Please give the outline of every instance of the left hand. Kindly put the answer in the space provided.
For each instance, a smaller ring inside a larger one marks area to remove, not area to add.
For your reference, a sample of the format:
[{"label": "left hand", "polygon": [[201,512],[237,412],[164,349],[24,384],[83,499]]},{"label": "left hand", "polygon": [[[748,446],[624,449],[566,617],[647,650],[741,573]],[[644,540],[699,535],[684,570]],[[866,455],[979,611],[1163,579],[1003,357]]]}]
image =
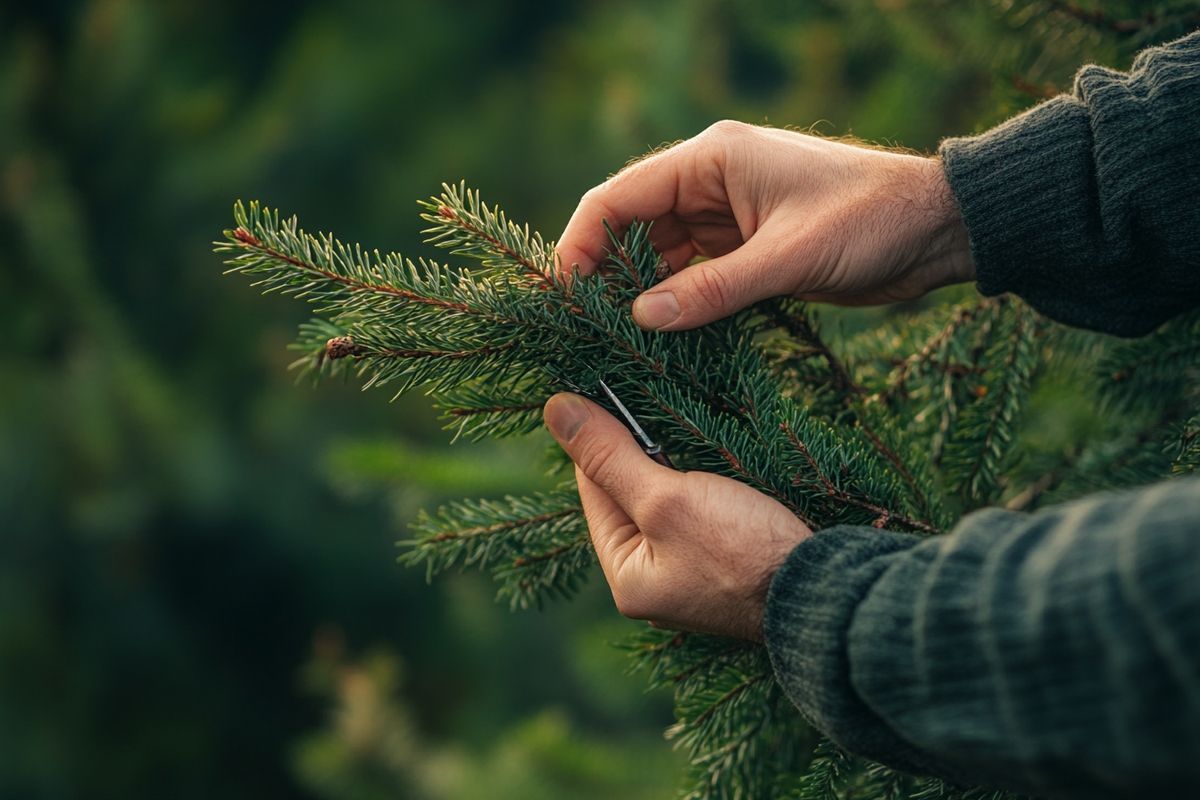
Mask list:
[{"label": "left hand", "polygon": [[573,394],[559,394],[548,400],[543,413],[548,428],[575,463],[579,492],[597,555],[619,611],[626,616],[646,620],[657,626],[761,641],[763,614],[769,582],[790,551],[813,533],[778,501],[732,479],[701,472],[677,472],[648,458],[622,424],[596,404]]}]

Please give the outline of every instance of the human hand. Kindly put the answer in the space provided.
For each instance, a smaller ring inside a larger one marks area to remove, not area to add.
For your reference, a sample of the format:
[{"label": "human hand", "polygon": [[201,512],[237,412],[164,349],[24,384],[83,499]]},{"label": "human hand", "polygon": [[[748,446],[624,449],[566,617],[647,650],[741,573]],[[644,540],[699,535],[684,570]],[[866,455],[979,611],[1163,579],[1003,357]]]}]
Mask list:
[{"label": "human hand", "polygon": [[771,577],[794,547],[812,532],[779,502],[733,479],[701,472],[678,472],[655,462],[643,452],[626,429],[598,405],[574,394],[557,394],[548,401],[543,414],[548,428],[575,463],[578,487],[595,549],[618,610],[627,617],[651,620],[656,626],[761,640],[765,600]]},{"label": "human hand", "polygon": [[[584,195],[555,248],[561,270],[578,263],[581,274],[589,274],[603,257],[607,243],[601,219],[620,229],[636,218],[654,222],[650,237],[675,273],[637,299],[632,316],[643,328],[665,330],[690,329],[726,316],[758,300],[783,295],[849,305],[884,303],[914,298],[940,286],[975,278],[966,230],[938,160],[856,145],[795,132],[726,121],[714,124],[699,135],[631,165]],[[710,258],[689,267],[696,255]]]}]

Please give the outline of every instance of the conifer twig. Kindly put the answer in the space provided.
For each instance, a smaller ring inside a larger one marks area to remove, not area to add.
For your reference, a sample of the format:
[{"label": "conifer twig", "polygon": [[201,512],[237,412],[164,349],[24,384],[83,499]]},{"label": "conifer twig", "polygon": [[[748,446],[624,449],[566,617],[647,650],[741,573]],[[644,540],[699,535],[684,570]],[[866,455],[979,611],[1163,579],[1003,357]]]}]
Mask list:
[{"label": "conifer twig", "polygon": [[497,345],[484,345],[477,348],[460,350],[404,348],[391,348],[371,349],[354,341],[349,335],[329,339],[326,346],[323,357],[331,361],[346,358],[357,360],[369,358],[430,358],[454,360],[490,355],[511,349],[519,344],[519,340],[514,339]]},{"label": "conifer twig", "polygon": [[585,545],[590,541],[587,537],[583,537],[582,539],[555,547],[550,550],[540,553],[528,556],[520,556],[514,559],[512,566],[515,568],[523,568],[537,563],[551,560],[571,550]]},{"label": "conifer twig", "polygon": [[825,342],[805,314],[788,314],[777,308],[773,308],[770,313],[772,321],[794,338],[807,343],[814,353],[820,355],[827,365],[836,387],[844,398],[864,394],[864,390],[853,378],[844,364]]},{"label": "conifer twig", "polygon": [[[864,398],[870,399],[862,386],[854,380],[845,364],[831,349],[805,315],[788,315],[774,308],[770,315],[775,322],[793,337],[807,343],[811,349],[825,361],[844,404],[852,408]],[[917,505],[928,512],[930,505],[927,495],[905,462],[866,421],[860,412],[856,417],[858,426],[876,451],[887,461],[913,492]]]},{"label": "conifer twig", "polygon": [[323,269],[314,264],[268,246],[243,226],[238,226],[232,233],[233,238],[249,249],[254,250],[270,258],[287,264],[331,282],[342,285],[352,290],[393,296],[416,303],[440,307],[467,313],[472,311],[466,304],[423,295],[412,291],[384,284],[375,284],[355,279],[329,270]]},{"label": "conifer twig", "polygon": [[[925,364],[936,364],[934,360],[942,351],[945,345],[967,324],[974,320],[981,312],[1002,305],[1006,299],[1002,297],[984,299],[973,304],[959,306],[953,313],[945,325],[926,340],[917,351],[905,358],[888,376],[886,389],[872,396],[874,400],[886,403],[905,390],[909,379],[915,370]],[[940,366],[943,372],[951,372],[953,365],[947,363]]]},{"label": "conifer twig", "polygon": [[1045,493],[1051,490],[1061,482],[1061,478],[1057,470],[1052,470],[1043,474],[1015,495],[1005,504],[1005,509],[1013,511],[1023,511],[1029,508]]},{"label": "conifer twig", "polygon": [[445,414],[457,418],[469,417],[478,415],[525,412],[539,410],[546,404],[541,401],[537,402],[487,406],[481,407],[448,407]]},{"label": "conifer twig", "polygon": [[521,266],[527,275],[535,279],[544,290],[551,287],[547,274],[530,260],[489,232],[483,227],[463,217],[448,205],[442,204],[437,207],[437,213],[445,220],[458,226],[466,233],[483,239],[488,242],[499,252]]},{"label": "conifer twig", "polygon": [[1000,446],[1010,439],[1009,428],[1019,408],[1022,388],[1029,378],[1033,365],[1024,363],[1030,350],[1027,338],[1026,316],[1024,309],[1018,308],[1015,316],[1007,350],[999,372],[999,396],[994,402],[996,411],[988,415],[981,434],[973,442],[978,457],[973,459],[962,483],[965,493],[972,498],[984,495],[980,484],[994,481],[994,473],[1001,457]]},{"label": "conifer twig", "polygon": [[773,673],[767,672],[754,675],[746,679],[728,691],[693,720],[688,722],[693,726],[699,726],[706,722],[724,706],[728,704],[757,684],[769,679],[773,678]]},{"label": "conifer twig", "polygon": [[728,464],[731,470],[747,482],[774,497],[788,507],[799,520],[812,529],[817,529],[817,523],[807,516],[790,498],[776,490],[771,483],[759,475],[750,471],[736,455],[721,443],[713,440],[691,422],[681,416],[672,408],[660,401],[656,401],[659,409],[673,419],[678,425],[700,441],[704,442],[722,457]]},{"label": "conifer twig", "polygon": [[[881,529],[891,521],[908,528],[930,534],[940,533],[939,529],[927,522],[915,519],[903,513],[889,509],[853,494],[836,486],[820,467],[808,448],[785,421],[781,426],[789,440],[810,466],[817,481],[826,496],[842,504],[856,507],[878,515],[873,526]],[[801,485],[805,482],[797,475],[793,480],[794,485]]]},{"label": "conifer twig", "polygon": [[1131,35],[1161,24],[1173,23],[1187,25],[1200,21],[1200,12],[1190,11],[1172,15],[1162,15],[1150,10],[1140,17],[1119,18],[1113,16],[1100,9],[1085,8],[1076,3],[1065,0],[1049,0],[1049,5],[1052,10],[1090,26],[1121,35]]},{"label": "conifer twig", "polygon": [[582,513],[582,506],[572,506],[555,511],[521,518],[506,520],[488,525],[474,526],[456,530],[442,531],[426,540],[428,542],[440,542],[487,536],[553,521],[560,518]]}]

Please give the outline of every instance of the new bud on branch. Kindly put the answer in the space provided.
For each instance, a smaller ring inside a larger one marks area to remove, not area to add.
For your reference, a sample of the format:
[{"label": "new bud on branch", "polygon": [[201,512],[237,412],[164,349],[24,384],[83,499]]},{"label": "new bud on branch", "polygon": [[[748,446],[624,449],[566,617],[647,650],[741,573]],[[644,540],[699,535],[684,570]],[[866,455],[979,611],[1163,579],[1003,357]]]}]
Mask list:
[{"label": "new bud on branch", "polygon": [[360,356],[364,351],[364,348],[358,346],[350,336],[335,336],[326,341],[324,351],[325,358],[332,360],[336,360],[348,357]]}]

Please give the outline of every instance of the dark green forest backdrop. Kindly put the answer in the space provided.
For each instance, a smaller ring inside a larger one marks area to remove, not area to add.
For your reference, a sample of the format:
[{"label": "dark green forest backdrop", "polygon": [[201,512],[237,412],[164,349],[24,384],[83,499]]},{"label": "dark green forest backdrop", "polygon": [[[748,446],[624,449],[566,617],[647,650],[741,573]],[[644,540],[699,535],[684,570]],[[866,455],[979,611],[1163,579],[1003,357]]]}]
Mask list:
[{"label": "dark green forest backdrop", "polygon": [[1065,85],[1079,62],[1127,63],[1131,32],[1117,48],[1106,20],[1141,13],[1129,2],[1091,19],[1074,4],[928,0],[511,2],[249,3],[155,0],[0,3],[0,673],[0,798],[629,798],[670,796],[680,758],[661,740],[669,703],[623,673],[625,658],[607,644],[628,629],[597,582],[574,604],[515,615],[493,602],[489,579],[469,573],[426,587],[422,573],[395,565],[395,543],[418,508],[463,495],[496,495],[546,484],[538,459],[545,442],[453,447],[426,403],[337,387],[294,387],[285,346],[307,310],[287,301],[264,302],[242,282],[224,279],[211,247],[235,198],[259,198],[352,241],[419,254],[415,200],[460,177],[551,237],[561,230],[578,196],[631,156],[725,118],[801,126],[932,150],[941,137],[981,129]]}]

